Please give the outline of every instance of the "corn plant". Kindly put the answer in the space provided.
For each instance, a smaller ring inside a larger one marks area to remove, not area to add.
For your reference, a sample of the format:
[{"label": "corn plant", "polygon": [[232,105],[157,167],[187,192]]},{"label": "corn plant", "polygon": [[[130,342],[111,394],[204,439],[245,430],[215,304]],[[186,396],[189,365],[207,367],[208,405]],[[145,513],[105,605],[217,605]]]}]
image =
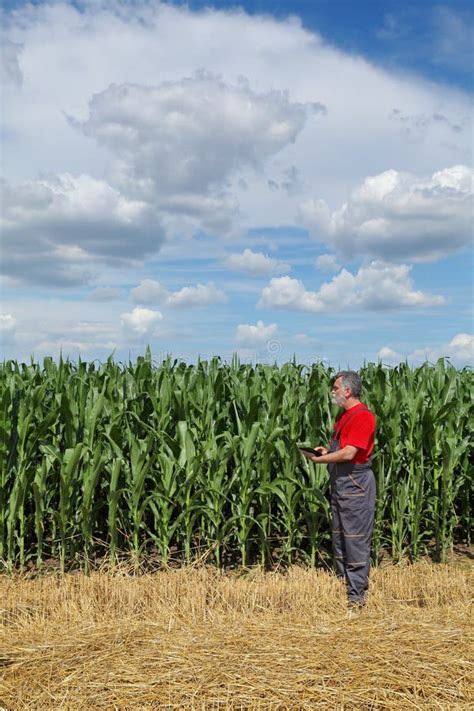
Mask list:
[{"label": "corn plant", "polygon": [[[55,557],[63,570],[72,565],[88,566],[105,548],[114,564],[122,554],[131,555],[137,564],[151,556],[166,564],[172,555],[186,561],[207,552],[217,564],[265,565],[304,558],[312,566],[330,553],[330,532],[327,467],[309,463],[298,453],[297,444],[327,444],[336,412],[329,396],[334,370],[319,363],[307,366],[292,361],[281,365],[242,365],[236,357],[228,364],[216,358],[191,365],[170,358],[154,364],[150,350],[133,363],[92,363],[46,358],[41,363],[6,361],[0,365],[0,560],[6,569]],[[443,360],[411,369],[406,363],[391,369],[369,363],[362,369],[363,399],[377,417],[377,436],[373,466],[377,487],[373,550],[376,561],[387,550],[396,560],[408,554],[413,560],[433,549],[444,560],[456,541],[470,542],[472,523],[472,371],[456,369]]]}]

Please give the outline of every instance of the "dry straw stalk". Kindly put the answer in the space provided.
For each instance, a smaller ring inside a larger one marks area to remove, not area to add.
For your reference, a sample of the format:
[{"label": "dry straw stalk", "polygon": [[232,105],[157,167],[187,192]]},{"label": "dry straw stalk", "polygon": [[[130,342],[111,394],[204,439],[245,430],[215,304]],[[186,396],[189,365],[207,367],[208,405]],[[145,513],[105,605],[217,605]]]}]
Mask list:
[{"label": "dry straw stalk", "polygon": [[467,566],[420,563],[374,570],[369,602],[365,609],[349,617],[340,583],[330,573],[293,567],[286,573],[264,573],[257,569],[244,573],[222,573],[213,568],[186,568],[133,577],[125,571],[28,578],[17,575],[0,577],[0,705],[11,711],[22,709],[206,709],[469,709],[474,704],[470,585],[473,572]]}]

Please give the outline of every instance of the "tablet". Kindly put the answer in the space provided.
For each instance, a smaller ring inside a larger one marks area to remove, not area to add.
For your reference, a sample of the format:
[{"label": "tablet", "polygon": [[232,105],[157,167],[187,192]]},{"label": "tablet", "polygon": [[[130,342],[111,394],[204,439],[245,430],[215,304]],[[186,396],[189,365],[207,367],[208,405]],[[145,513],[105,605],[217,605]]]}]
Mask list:
[{"label": "tablet", "polygon": [[310,454],[317,457],[322,456],[322,453],[319,452],[312,448],[306,447],[299,447],[300,451],[303,452]]}]

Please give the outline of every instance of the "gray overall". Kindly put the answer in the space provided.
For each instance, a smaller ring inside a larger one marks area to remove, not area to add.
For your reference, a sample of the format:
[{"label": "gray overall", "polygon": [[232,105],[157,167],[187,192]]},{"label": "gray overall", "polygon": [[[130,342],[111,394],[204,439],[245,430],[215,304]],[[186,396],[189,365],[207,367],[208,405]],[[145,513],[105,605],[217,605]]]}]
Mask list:
[{"label": "gray overall", "polygon": [[[332,519],[332,542],[336,573],[340,577],[346,580],[349,601],[354,603],[363,602],[367,594],[370,565],[370,553],[375,504],[375,481],[370,458],[367,463],[359,464],[348,462],[329,464]],[[340,433],[351,419],[361,412],[367,411],[367,408],[360,409],[344,422],[341,428],[336,430],[328,451],[333,452],[340,449]]]}]

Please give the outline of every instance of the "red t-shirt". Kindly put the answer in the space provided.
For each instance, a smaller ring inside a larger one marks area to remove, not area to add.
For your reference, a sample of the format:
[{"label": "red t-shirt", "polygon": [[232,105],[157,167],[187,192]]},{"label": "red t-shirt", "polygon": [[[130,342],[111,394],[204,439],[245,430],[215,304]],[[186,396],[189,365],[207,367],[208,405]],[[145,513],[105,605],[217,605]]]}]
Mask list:
[{"label": "red t-shirt", "polygon": [[357,448],[357,453],[352,461],[355,463],[366,463],[373,451],[376,421],[373,412],[363,408],[367,407],[361,403],[345,411],[336,421],[334,425],[334,436],[337,431],[341,449],[347,445],[351,445]]}]

